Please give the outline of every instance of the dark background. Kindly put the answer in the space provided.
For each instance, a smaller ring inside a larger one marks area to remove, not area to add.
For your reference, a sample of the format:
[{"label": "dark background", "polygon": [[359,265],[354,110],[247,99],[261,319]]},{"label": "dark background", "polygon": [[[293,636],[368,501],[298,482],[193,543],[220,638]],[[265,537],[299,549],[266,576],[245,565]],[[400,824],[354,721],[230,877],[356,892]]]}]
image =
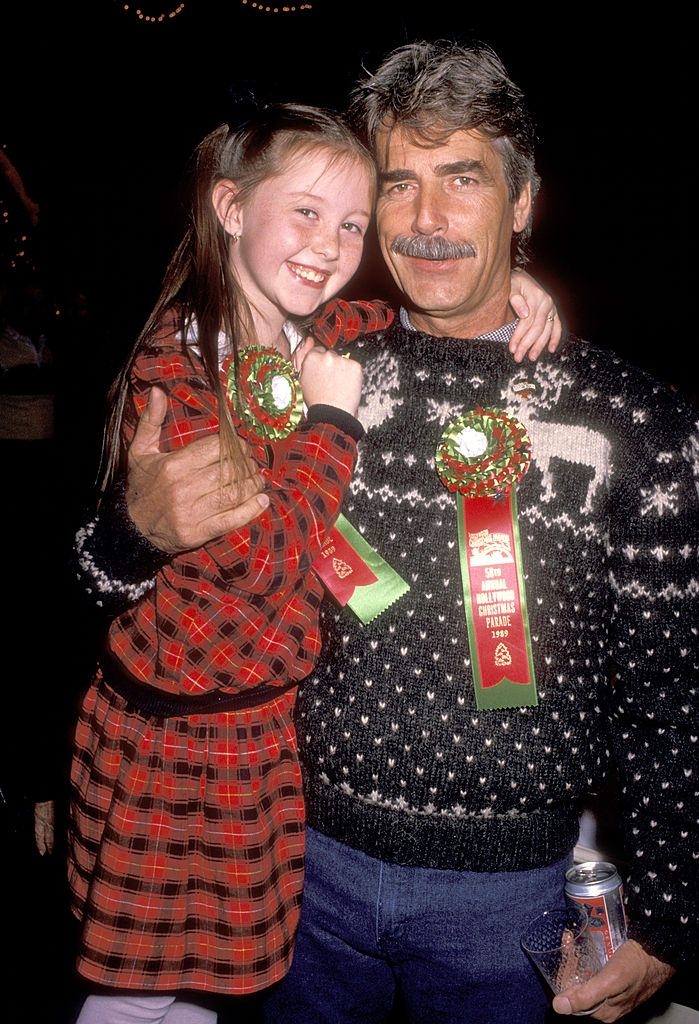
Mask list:
[{"label": "dark background", "polygon": [[[59,395],[61,458],[55,504],[46,514],[59,516],[68,547],[92,500],[107,388],[156,296],[164,267],[182,224],[181,183],[189,155],[200,138],[228,116],[232,94],[247,83],[264,99],[288,99],[340,108],[362,65],[371,71],[390,48],[417,38],[480,38],[494,47],[527,94],[540,126],[539,169],[543,179],[534,219],[532,272],[552,291],[567,327],[602,346],[611,348],[696,398],[694,294],[697,275],[693,260],[695,173],[694,37],[689,14],[677,14],[668,3],[645,18],[638,6],[624,17],[609,5],[560,5],[558,15],[537,6],[476,5],[406,4],[376,0],[312,0],[312,10],[273,14],[233,0],[189,0],[182,14],[163,23],[145,23],[114,0],[3,1],[0,10],[0,136],[39,204],[50,286],[62,327],[56,337],[62,374]],[[21,848],[5,876],[6,917],[17,953],[5,966],[5,995],[17,991],[23,1010],[51,1024],[71,1024],[82,996],[72,974],[73,935],[61,912],[66,903],[61,856],[39,863],[29,844]],[[62,676],[76,695],[92,671],[92,624],[77,598],[63,597],[62,644],[54,650],[46,640],[46,595],[37,580],[37,651],[25,654],[44,661],[49,685]],[[348,293],[367,297],[394,296],[379,258],[372,252]],[[21,655],[16,673],[4,653],[6,684],[23,696]],[[171,0],[141,0],[143,12],[156,15],[174,9]],[[684,974],[678,999],[696,1006],[696,987]],[[15,960],[24,966],[30,986],[16,986]],[[55,723],[69,753],[69,724],[59,717]],[[31,705],[10,726],[30,729]]]},{"label": "dark background", "polygon": [[[411,4],[363,0],[314,0],[311,10],[273,14],[235,0],[189,0],[181,15],[161,23],[146,23],[114,0],[42,4],[4,2],[0,17],[2,105],[0,141],[10,141],[42,206],[42,229],[51,242],[57,286],[85,290],[109,338],[95,362],[107,378],[129,345],[156,293],[165,263],[181,225],[180,187],[187,158],[199,138],[228,115],[231,91],[250,82],[262,97],[313,102],[340,108],[363,63],[370,70],[388,49],[415,38],[475,36],[493,45],[529,98],[540,127],[539,167],[543,181],[535,215],[531,271],[553,291],[565,322],[572,330],[620,353],[672,383],[695,393],[690,305],[695,184],[693,146],[695,111],[691,92],[694,37],[689,18],[665,8],[612,17],[611,5],[569,5],[552,15],[535,6],[479,5]],[[383,294],[390,286],[372,255],[351,288],[367,297]],[[174,9],[173,0],[142,0],[143,12],[154,16]]]}]

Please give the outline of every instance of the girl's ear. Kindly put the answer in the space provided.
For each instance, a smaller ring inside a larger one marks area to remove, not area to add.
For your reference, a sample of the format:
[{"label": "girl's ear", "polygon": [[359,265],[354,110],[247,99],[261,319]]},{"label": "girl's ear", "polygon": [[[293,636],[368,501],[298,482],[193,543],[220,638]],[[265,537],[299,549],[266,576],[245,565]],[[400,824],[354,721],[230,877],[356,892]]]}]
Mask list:
[{"label": "girl's ear", "polygon": [[242,206],[235,200],[238,190],[234,182],[225,179],[218,182],[214,187],[212,194],[212,203],[218,219],[225,231],[232,236],[241,234],[242,224]]}]

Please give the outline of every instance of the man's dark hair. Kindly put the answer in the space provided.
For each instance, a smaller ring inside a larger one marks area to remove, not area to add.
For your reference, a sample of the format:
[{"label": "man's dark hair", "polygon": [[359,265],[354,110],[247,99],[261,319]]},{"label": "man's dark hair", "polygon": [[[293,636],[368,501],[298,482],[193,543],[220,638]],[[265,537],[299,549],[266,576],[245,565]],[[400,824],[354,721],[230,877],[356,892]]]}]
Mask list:
[{"label": "man's dark hair", "polygon": [[[540,186],[534,158],[536,130],[522,91],[510,78],[498,55],[485,43],[461,44],[446,39],[432,42],[420,41],[399,47],[390,53],[375,72],[356,84],[350,98],[349,115],[355,129],[364,136],[374,153],[380,130],[398,125],[411,131],[427,145],[440,145],[456,130],[477,130],[490,139],[501,154],[510,200],[515,202],[527,182],[531,182],[532,200]],[[531,220],[517,238],[516,262],[526,263],[525,245],[531,230]]]}]

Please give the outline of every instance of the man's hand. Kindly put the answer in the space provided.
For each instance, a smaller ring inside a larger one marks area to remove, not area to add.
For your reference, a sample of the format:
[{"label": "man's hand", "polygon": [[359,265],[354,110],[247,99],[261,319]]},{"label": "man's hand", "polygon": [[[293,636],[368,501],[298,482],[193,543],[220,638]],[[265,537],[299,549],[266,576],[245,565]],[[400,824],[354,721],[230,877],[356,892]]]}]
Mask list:
[{"label": "man's hand", "polygon": [[675,969],[645,952],[635,940],[628,940],[614,954],[607,964],[589,981],[584,984],[569,989],[553,998],[553,1010],[559,1014],[572,1014],[588,1011],[593,1007],[598,1007],[589,1017],[594,1020],[614,1022],[648,999],[675,973]]},{"label": "man's hand", "polygon": [[198,547],[228,532],[241,528],[257,517],[269,504],[269,498],[262,492],[263,480],[250,462],[250,476],[241,482],[221,480],[219,434],[205,437],[171,453],[161,453],[159,449],[160,430],[167,411],[167,397],[161,389],[152,387],[146,407],[141,417],[128,454],[127,502],[129,514],[139,531],[156,547],[173,554]]}]

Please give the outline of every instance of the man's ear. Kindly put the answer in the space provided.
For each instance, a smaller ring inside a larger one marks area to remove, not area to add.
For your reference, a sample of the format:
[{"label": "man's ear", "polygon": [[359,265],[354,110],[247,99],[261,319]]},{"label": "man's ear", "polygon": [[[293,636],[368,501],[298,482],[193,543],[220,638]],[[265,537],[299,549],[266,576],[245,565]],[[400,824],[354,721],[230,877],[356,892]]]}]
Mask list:
[{"label": "man's ear", "polygon": [[240,235],[242,231],[242,207],[236,200],[238,189],[234,182],[224,179],[214,185],[212,196],[212,202],[217,218],[226,232],[230,235]]},{"label": "man's ear", "polygon": [[526,228],[531,216],[532,208],[531,182],[527,182],[523,188],[519,196],[514,205],[514,216],[513,229],[515,233],[519,233]]}]

